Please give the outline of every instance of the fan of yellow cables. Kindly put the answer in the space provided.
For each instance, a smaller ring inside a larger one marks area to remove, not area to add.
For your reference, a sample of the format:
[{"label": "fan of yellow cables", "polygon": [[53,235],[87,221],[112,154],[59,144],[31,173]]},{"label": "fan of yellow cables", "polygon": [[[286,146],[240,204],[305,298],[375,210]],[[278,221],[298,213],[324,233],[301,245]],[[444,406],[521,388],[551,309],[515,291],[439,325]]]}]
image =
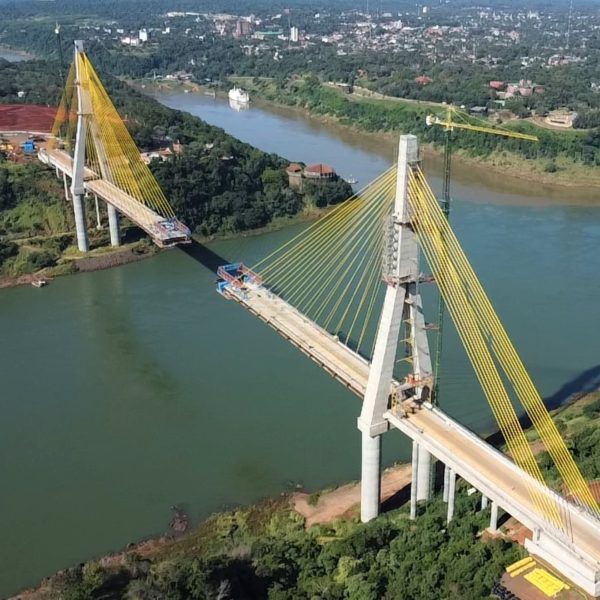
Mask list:
[{"label": "fan of yellow cables", "polygon": [[374,341],[374,328],[371,318],[378,313],[375,309],[382,295],[381,274],[386,220],[391,214],[395,196],[395,168],[391,168],[353,197],[331,210],[327,214],[254,266],[270,289],[356,351],[369,355]]},{"label": "fan of yellow cables", "polygon": [[[596,516],[600,516],[600,510],[587,485],[543,403],[541,398],[491,304],[421,171],[411,173],[409,184],[409,200],[413,216],[413,223],[421,245],[482,387],[506,441],[511,454],[518,465],[540,483],[544,485],[544,479],[520,425],[499,369],[522,404],[545,445],[569,491],[578,504]],[[558,507],[535,487],[531,491],[533,499],[541,513],[557,525],[561,523]]]},{"label": "fan of yellow cables", "polygon": [[[55,120],[52,137],[48,146],[49,150],[57,147],[61,139],[67,152],[74,148],[75,131],[78,111],[83,111],[86,124],[86,166],[92,171],[159,215],[166,217],[174,217],[173,210],[149,168],[144,162],[123,120],[114,106],[98,75],[86,54],[80,52],[76,57],[80,64],[71,66],[64,91]],[[80,85],[85,100],[83,107],[79,107],[77,89]],[[79,81],[76,81],[76,71],[79,71]]]}]

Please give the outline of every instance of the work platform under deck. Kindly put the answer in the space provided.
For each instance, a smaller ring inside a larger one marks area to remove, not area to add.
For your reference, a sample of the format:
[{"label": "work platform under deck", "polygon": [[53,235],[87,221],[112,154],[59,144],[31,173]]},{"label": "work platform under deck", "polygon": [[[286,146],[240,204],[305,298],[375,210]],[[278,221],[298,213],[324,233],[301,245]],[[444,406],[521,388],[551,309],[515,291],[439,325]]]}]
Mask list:
[{"label": "work platform under deck", "polygon": [[[588,593],[600,596],[600,522],[589,514],[540,484],[514,464],[510,459],[444,413],[428,403],[416,408],[408,401],[390,410],[385,415],[387,422],[417,442],[533,532],[533,539],[527,542],[528,549],[545,560]],[[241,289],[225,285],[221,291],[225,296],[238,302],[269,325],[362,399],[365,393],[370,366],[368,362],[265,287],[250,283]],[[560,530],[540,515],[529,490],[533,487],[559,506],[566,531]],[[391,385],[400,390],[407,386],[394,380]]]},{"label": "work platform under deck", "polygon": [[[168,219],[158,214],[110,182],[101,178],[98,174],[86,167],[84,171],[84,187],[90,193],[95,195],[111,205],[130,220],[148,233],[156,244],[160,247],[168,247],[184,243],[189,243],[191,239],[189,229],[177,219]],[[57,169],[72,178],[73,166],[73,159],[66,151],[54,149],[56,150],[41,150],[38,155],[40,161]]]}]

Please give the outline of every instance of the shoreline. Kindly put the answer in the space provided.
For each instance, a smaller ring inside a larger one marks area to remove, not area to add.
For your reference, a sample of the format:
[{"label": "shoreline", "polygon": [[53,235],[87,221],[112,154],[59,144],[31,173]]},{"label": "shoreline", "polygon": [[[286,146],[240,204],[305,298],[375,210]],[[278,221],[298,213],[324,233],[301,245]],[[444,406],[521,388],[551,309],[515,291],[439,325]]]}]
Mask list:
[{"label": "shoreline", "polygon": [[[21,57],[25,60],[32,60],[37,58],[36,56],[30,53],[20,49],[16,49],[9,46],[0,44],[0,55],[3,51],[5,52],[9,52],[17,56]],[[12,60],[7,62],[13,62]]]},{"label": "shoreline", "polygon": [[55,266],[42,269],[34,273],[29,273],[16,276],[0,276],[0,290],[30,285],[35,281],[40,279],[50,282],[57,278],[109,269],[149,258],[157,254],[158,252],[136,253],[133,247],[122,247],[112,251],[90,256],[83,256]]},{"label": "shoreline", "polygon": [[[453,150],[452,155],[453,165],[457,168],[467,168],[484,173],[491,172],[496,175],[506,176],[520,183],[526,182],[560,188],[566,191],[573,190],[592,191],[600,187],[600,167],[593,178],[582,182],[571,177],[567,178],[561,174],[574,165],[566,165],[563,161],[557,160],[559,167],[558,173],[545,173],[541,158],[529,162],[513,153],[503,152],[499,155],[493,154],[489,157],[481,156],[470,156],[460,150]],[[383,139],[392,144],[397,143],[398,133],[383,130],[374,132],[352,125],[344,123],[339,119],[333,116],[314,113],[304,107],[292,106],[274,101],[258,95],[259,100],[258,105],[289,110],[318,121],[326,125],[333,124],[350,132],[371,138],[375,141],[379,141]],[[431,143],[420,143],[424,157],[443,161],[444,151]],[[586,170],[583,165],[577,165],[578,169]]]},{"label": "shoreline", "polygon": [[[560,158],[554,161],[559,169],[554,174],[544,171],[547,160],[541,158],[529,160],[520,157],[516,154],[504,151],[486,156],[471,156],[460,150],[455,150],[452,155],[453,163],[459,170],[461,167],[486,173],[492,172],[497,175],[506,176],[521,183],[526,182],[561,188],[565,190],[596,190],[600,185],[600,168],[587,167],[582,164],[566,162]],[[315,113],[302,106],[290,105],[268,98],[252,82],[252,77],[231,77],[230,79],[240,82],[258,98],[255,105],[288,110],[328,125],[334,124],[345,131],[362,135],[379,142],[383,139],[389,143],[396,143],[398,134],[387,130],[372,131],[347,123],[332,115]],[[421,143],[425,157],[431,157],[439,160],[443,159],[444,151],[431,143]],[[189,87],[195,90],[201,91],[208,88],[197,83],[179,82],[169,82],[164,87],[172,90]],[[398,99],[398,102],[412,102],[402,99]],[[566,177],[566,171],[573,173]],[[423,107],[429,103],[422,102]],[[596,172],[590,176],[592,170]],[[223,96],[222,92],[216,95]]]},{"label": "shoreline", "polygon": [[[150,258],[170,249],[161,249],[153,246],[151,252],[136,253],[135,245],[116,248],[97,255],[87,256],[82,256],[56,266],[42,269],[34,273],[28,273],[16,276],[0,276],[0,290],[31,285],[33,281],[43,279],[49,282],[57,278],[98,271],[117,267]],[[324,216],[337,205],[324,208],[315,208],[308,210],[304,210],[293,216],[287,217],[281,217],[262,227],[233,233],[226,233],[210,236],[192,234],[192,241],[206,247],[215,242],[258,236],[275,232],[293,226],[313,222]]]}]

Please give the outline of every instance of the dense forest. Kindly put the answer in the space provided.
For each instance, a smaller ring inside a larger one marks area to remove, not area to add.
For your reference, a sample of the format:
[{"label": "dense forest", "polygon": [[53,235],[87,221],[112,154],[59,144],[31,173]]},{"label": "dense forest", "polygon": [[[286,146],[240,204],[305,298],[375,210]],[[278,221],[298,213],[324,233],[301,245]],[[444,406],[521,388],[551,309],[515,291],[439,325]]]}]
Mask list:
[{"label": "dense forest", "polygon": [[[177,214],[195,233],[206,236],[234,233],[267,225],[275,218],[293,216],[307,206],[322,206],[344,200],[352,193],[351,186],[340,179],[301,194],[289,188],[285,171],[288,161],[278,156],[267,154],[226,134],[222,129],[210,126],[196,117],[163,106],[109,75],[102,76],[116,106],[127,121],[139,149],[149,150],[179,141],[184,145],[183,154],[162,162],[155,160],[150,165]],[[49,171],[37,164],[17,165],[5,163],[0,152],[0,237],[20,237],[66,234],[72,225],[68,205],[64,202],[62,186]],[[34,103],[57,104],[62,87],[57,63],[38,61],[11,63],[0,59],[0,102],[18,102],[17,90],[26,91],[25,99]],[[61,250],[29,253],[30,260],[19,260],[19,246],[5,239],[0,248],[0,264],[4,273],[16,274],[55,264]]]}]

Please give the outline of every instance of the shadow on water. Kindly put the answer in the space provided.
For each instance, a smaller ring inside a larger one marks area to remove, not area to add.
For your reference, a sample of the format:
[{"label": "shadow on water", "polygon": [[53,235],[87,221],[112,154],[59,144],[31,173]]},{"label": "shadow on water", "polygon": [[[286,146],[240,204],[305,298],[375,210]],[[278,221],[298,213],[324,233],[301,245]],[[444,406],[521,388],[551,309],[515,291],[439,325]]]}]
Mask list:
[{"label": "shadow on water", "polygon": [[[594,391],[600,388],[600,364],[584,371],[569,381],[564,384],[553,394],[544,399],[544,404],[548,410],[554,410],[570,402],[575,400],[579,397]],[[496,447],[498,447],[504,444],[504,438],[499,430],[485,438],[487,442]],[[518,419],[523,429],[531,427],[532,423],[528,415],[524,414]]]},{"label": "shadow on water", "polygon": [[179,249],[207,269],[216,274],[218,267],[230,263],[231,261],[221,256],[210,249],[206,246],[192,239],[192,243],[187,245],[178,246]]}]

